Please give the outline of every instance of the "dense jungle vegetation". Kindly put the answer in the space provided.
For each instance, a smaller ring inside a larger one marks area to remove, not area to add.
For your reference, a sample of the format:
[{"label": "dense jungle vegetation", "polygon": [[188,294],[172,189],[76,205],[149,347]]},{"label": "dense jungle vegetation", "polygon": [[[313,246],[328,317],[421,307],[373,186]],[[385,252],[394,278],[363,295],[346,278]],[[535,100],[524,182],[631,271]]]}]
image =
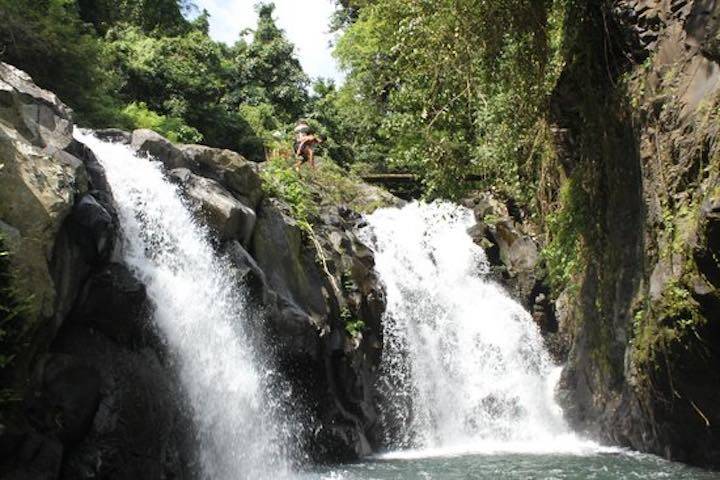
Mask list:
[{"label": "dense jungle vegetation", "polygon": [[337,33],[336,55],[349,76],[340,88],[321,78],[313,86],[294,54],[294,48],[273,20],[273,4],[258,4],[259,21],[256,28],[230,46],[213,41],[208,34],[208,15],[189,0],[123,0],[119,2],[79,0],[0,0],[0,58],[29,72],[39,84],[55,92],[75,109],[79,123],[94,127],[151,128],[179,142],[198,142],[237,150],[259,161],[302,115],[310,118],[329,139],[326,150],[339,165],[359,171],[410,171],[421,175],[428,196],[457,196],[470,186],[458,180],[469,175],[481,178],[484,187],[494,187],[525,202],[531,202],[545,151],[546,126],[542,120],[547,99],[562,66],[562,41],[567,0],[439,1],[407,1],[339,0],[332,27]]}]

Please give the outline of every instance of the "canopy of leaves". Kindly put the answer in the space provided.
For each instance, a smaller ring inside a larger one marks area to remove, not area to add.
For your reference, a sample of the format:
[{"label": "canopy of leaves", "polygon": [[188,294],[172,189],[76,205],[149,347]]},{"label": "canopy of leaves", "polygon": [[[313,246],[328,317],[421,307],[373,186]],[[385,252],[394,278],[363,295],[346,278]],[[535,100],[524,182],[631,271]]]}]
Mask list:
[{"label": "canopy of leaves", "polygon": [[427,1],[388,0],[383,1],[343,2],[355,17],[337,43],[336,55],[349,73],[346,84],[335,98],[342,122],[352,122],[355,142],[362,144],[357,158],[392,169],[410,170],[422,174],[431,195],[453,196],[459,193],[459,179],[471,173],[486,178],[486,186],[495,185],[516,196],[523,194],[523,187],[535,168],[534,142],[537,122],[560,70],[559,52],[564,16],[564,2],[557,0],[449,0]]},{"label": "canopy of leaves", "polygon": [[308,108],[308,79],[295,55],[294,47],[274,22],[272,4],[258,5],[259,19],[251,43],[240,37],[232,47],[214,41],[208,36],[209,16],[205,10],[192,21],[188,16],[197,10],[190,0],[0,0],[0,59],[28,72],[39,85],[55,92],[74,109],[78,123],[92,127],[152,128],[174,140],[206,144],[236,150],[255,160],[264,160],[267,132],[257,133],[250,124],[261,110],[266,117],[270,111],[274,119],[264,123],[284,133]]},{"label": "canopy of leaves", "polygon": [[259,19],[251,44],[243,41],[236,44],[233,50],[232,68],[233,72],[229,102],[236,107],[243,103],[256,105],[265,103],[273,105],[279,118],[284,122],[294,122],[307,111],[309,78],[303,70],[295,54],[295,46],[286,39],[283,31],[278,28],[272,16],[274,11],[274,4],[259,4],[258,9]]}]

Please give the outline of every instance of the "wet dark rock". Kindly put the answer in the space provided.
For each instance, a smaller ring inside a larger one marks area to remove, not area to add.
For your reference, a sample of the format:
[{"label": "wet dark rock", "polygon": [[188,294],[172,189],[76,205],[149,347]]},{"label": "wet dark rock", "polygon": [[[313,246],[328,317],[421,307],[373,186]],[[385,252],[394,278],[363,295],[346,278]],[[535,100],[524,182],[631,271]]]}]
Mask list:
[{"label": "wet dark rock", "polygon": [[67,148],[67,152],[81,160],[85,166],[88,175],[89,183],[89,189],[92,191],[100,191],[110,193],[110,187],[107,181],[103,167],[99,163],[94,154],[87,146],[74,139]]},{"label": "wet dark rock", "polygon": [[175,168],[187,168],[187,162],[185,156],[180,149],[171,142],[154,131],[145,129],[132,131],[131,144],[132,147],[142,153],[149,155],[162,162],[169,171]]},{"label": "wet dark rock", "polygon": [[244,245],[249,245],[256,222],[256,215],[247,199],[233,195],[219,183],[211,179],[205,178],[194,174],[187,169],[175,169],[170,172],[171,177],[182,186],[184,192],[194,207],[200,211],[204,220],[217,234],[221,240],[238,240]]},{"label": "wet dark rock", "polygon": [[150,348],[130,349],[85,326],[69,325],[60,332],[53,346],[53,352],[73,352],[86,363],[96,366],[99,376],[99,403],[90,429],[80,442],[68,447],[63,463],[62,473],[58,478],[65,480],[100,478],[112,478],[150,480],[160,478],[183,478],[191,472],[192,454],[190,448],[192,434],[184,408],[184,401],[175,378],[162,363],[157,353]]},{"label": "wet dark rock", "polygon": [[[185,407],[173,374],[160,360],[167,352],[148,322],[149,307],[144,286],[117,259],[119,224],[110,187],[101,164],[86,146],[73,139],[70,112],[54,95],[36,88],[26,75],[0,63],[0,154],[5,165],[0,174],[0,227],[6,233],[22,283],[34,297],[28,316],[29,345],[15,363],[17,372],[2,372],[15,383],[3,385],[25,400],[16,408],[0,411],[0,477],[11,479],[49,479],[118,478],[137,479],[182,478],[189,475],[193,459],[187,446],[191,438]],[[136,147],[161,155],[180,152],[165,140],[151,132],[135,132]],[[123,132],[101,132],[101,136],[127,141]]]},{"label": "wet dark rock", "polygon": [[232,264],[238,272],[241,280],[252,292],[255,298],[265,305],[270,305],[274,303],[274,293],[270,289],[265,274],[253,258],[238,241],[228,242],[225,248],[225,253]]},{"label": "wet dark rock", "polygon": [[63,454],[63,447],[59,440],[29,431],[18,432],[4,431],[0,430],[0,474],[4,480],[56,480],[59,476],[62,464]]},{"label": "wet dark rock", "polygon": [[[316,265],[313,253],[303,246],[302,232],[293,219],[283,210],[283,206],[275,200],[265,199],[258,211],[258,219],[252,242],[251,252],[257,263],[264,272],[271,288],[288,301],[307,313],[309,318],[325,319],[328,311],[323,294],[325,289],[323,276]],[[307,326],[314,329],[312,322]],[[319,328],[325,326],[320,323]]]},{"label": "wet dark rock", "polygon": [[119,143],[128,145],[132,143],[132,133],[123,130],[111,128],[109,129],[104,129],[96,130],[93,132],[96,137],[102,140],[114,143]]},{"label": "wet dark rock", "polygon": [[[572,345],[560,395],[570,424],[605,441],[699,465],[716,467],[720,466],[720,438],[716,433],[720,359],[714,347],[720,339],[716,321],[720,304],[717,292],[716,238],[712,203],[717,194],[717,166],[717,124],[704,121],[705,106],[714,103],[720,90],[717,41],[720,24],[720,3],[709,0],[682,0],[667,2],[625,0],[614,3],[610,10],[588,5],[577,19],[587,31],[587,41],[574,46],[572,56],[584,55],[590,62],[567,65],[553,94],[551,109],[561,177],[581,180],[592,211],[585,214],[594,224],[583,240],[592,246],[583,262],[583,271],[573,279],[575,290],[570,301],[557,309],[560,331],[566,329]],[[619,96],[618,78],[630,78],[647,90],[632,89],[626,97]]]},{"label": "wet dark rock", "polygon": [[[309,411],[306,444],[311,447],[309,454],[317,460],[347,460],[370,454],[380,441],[372,435],[377,421],[373,394],[382,343],[381,317],[385,309],[384,290],[374,270],[373,253],[360,242],[354,232],[361,220],[360,216],[346,209],[336,207],[323,209],[313,227],[314,241],[303,233],[287,212],[287,207],[275,200],[265,199],[258,210],[258,224],[254,235],[252,254],[267,278],[267,284],[275,294],[276,302],[269,310],[269,331],[280,344],[277,355],[282,370],[293,385],[299,398]],[[361,320],[365,326],[357,336],[351,336],[345,328],[348,320]]]},{"label": "wet dark rock", "polygon": [[70,316],[70,320],[97,330],[122,345],[133,346],[142,340],[146,335],[147,326],[146,322],[149,309],[145,288],[123,264],[110,264],[95,273],[88,279],[79,295],[76,306]]},{"label": "wet dark rock", "polygon": [[94,265],[108,262],[113,251],[117,232],[116,220],[110,212],[103,207],[93,195],[87,193],[75,204],[70,219],[73,238],[78,244],[87,263]]},{"label": "wet dark rock", "polygon": [[36,366],[35,380],[26,403],[26,408],[30,422],[39,432],[45,435],[56,436],[66,445],[74,444],[83,438],[89,430],[100,402],[100,379],[97,370],[73,355],[46,355]]}]

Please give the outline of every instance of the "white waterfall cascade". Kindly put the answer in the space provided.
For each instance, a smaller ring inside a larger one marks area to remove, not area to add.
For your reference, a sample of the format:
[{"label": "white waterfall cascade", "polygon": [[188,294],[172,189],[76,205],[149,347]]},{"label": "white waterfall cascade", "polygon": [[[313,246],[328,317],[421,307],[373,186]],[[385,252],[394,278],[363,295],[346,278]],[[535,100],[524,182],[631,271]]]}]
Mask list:
[{"label": "white waterfall cascade", "polygon": [[488,264],[483,250],[474,244],[467,231],[474,223],[472,211],[454,204],[441,202],[427,204],[414,202],[404,207],[378,210],[367,218],[368,226],[361,234],[376,252],[376,267],[386,287],[388,306],[384,321],[384,350],[380,369],[381,389],[385,402],[381,409],[389,449],[455,452],[544,452],[576,450],[583,445],[568,429],[553,395],[559,374],[544,348],[540,334],[529,314],[497,285],[487,278]]},{"label": "white waterfall cascade", "polygon": [[208,240],[208,231],[194,220],[192,212],[184,205],[177,188],[165,178],[159,164],[137,155],[128,146],[101,141],[87,133],[76,131],[76,138],[91,148],[104,168],[115,198],[123,234],[123,259],[145,285],[155,308],[154,321],[176,365],[181,383],[191,408],[198,442],[198,454],[202,478],[209,480],[232,480],[288,477],[290,470],[283,440],[287,435],[287,425],[279,421],[266,386],[271,371],[252,346],[244,327],[249,314],[246,303],[229,266],[216,254]]}]

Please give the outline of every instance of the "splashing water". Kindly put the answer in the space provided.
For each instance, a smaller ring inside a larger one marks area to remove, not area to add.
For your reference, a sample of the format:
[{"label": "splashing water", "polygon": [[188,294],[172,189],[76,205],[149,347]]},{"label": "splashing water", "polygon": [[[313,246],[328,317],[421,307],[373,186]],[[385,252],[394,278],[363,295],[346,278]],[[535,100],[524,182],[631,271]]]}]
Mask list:
[{"label": "splashing water", "polygon": [[215,480],[228,480],[288,477],[289,469],[283,439],[286,435],[266,386],[272,373],[257,351],[253,349],[244,325],[249,315],[245,300],[227,263],[217,256],[209,242],[206,230],[196,223],[190,210],[184,205],[176,187],[165,178],[158,163],[138,156],[128,146],[100,141],[88,133],[76,132],[76,138],[91,148],[104,168],[116,202],[124,238],[124,260],[145,285],[155,308],[154,320],[177,365],[181,382],[190,405],[199,444],[199,460],[203,478]]},{"label": "splashing water", "polygon": [[380,388],[384,401],[381,410],[387,446],[392,449],[422,449],[424,455],[478,452],[519,452],[573,450],[584,444],[569,432],[553,396],[559,370],[552,363],[543,346],[541,337],[530,316],[498,286],[485,277],[489,267],[483,250],[474,244],[467,231],[474,223],[472,212],[455,204],[437,202],[432,204],[412,203],[401,209],[381,209],[368,217],[368,227],[361,233],[376,251],[376,266],[387,290],[388,307],[384,321],[384,350],[380,370]]}]

